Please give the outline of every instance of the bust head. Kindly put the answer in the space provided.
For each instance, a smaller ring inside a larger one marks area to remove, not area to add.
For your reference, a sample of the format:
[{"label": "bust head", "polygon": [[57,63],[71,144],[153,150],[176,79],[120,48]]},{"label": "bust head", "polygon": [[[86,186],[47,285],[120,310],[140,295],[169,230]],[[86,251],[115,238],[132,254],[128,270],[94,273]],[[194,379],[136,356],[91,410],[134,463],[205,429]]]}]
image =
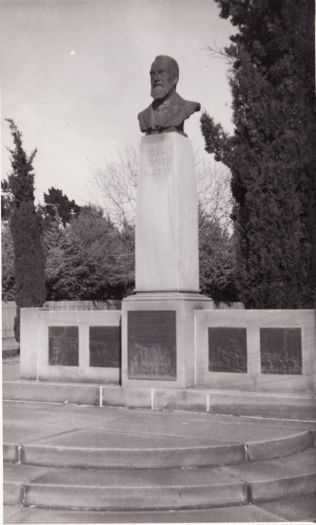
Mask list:
[{"label": "bust head", "polygon": [[160,55],[155,58],[150,70],[151,86],[151,96],[155,99],[161,99],[172,94],[176,90],[176,86],[179,78],[179,68],[177,62],[173,58],[164,55]]},{"label": "bust head", "polygon": [[196,102],[184,100],[180,96],[176,91],[177,83],[179,79],[179,68],[177,63],[173,58],[164,55],[160,55],[155,58],[150,70],[151,88],[151,94],[154,100],[146,109],[138,114],[138,118],[141,131],[150,134],[172,131],[183,132],[184,121],[190,117],[195,112],[200,110],[200,104]]}]

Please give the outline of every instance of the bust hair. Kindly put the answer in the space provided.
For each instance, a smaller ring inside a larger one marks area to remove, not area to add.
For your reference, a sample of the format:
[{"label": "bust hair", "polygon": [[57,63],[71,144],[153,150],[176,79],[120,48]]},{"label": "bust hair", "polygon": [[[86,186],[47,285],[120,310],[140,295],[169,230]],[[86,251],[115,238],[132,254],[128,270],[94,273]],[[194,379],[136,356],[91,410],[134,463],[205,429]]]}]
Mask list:
[{"label": "bust hair", "polygon": [[178,64],[175,59],[166,55],[159,55],[157,56],[156,56],[154,61],[163,59],[164,60],[168,60],[169,66],[170,68],[173,72],[175,76],[179,78],[179,68]]}]

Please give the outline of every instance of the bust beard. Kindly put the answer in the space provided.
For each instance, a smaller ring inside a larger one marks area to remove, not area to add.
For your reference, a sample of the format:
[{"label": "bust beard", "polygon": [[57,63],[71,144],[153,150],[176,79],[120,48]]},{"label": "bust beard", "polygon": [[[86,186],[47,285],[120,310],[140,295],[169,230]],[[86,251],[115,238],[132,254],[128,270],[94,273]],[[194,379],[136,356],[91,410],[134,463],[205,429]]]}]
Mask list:
[{"label": "bust beard", "polygon": [[156,100],[162,99],[168,96],[169,92],[167,87],[162,86],[158,85],[160,86],[153,87],[151,90],[151,96]]}]

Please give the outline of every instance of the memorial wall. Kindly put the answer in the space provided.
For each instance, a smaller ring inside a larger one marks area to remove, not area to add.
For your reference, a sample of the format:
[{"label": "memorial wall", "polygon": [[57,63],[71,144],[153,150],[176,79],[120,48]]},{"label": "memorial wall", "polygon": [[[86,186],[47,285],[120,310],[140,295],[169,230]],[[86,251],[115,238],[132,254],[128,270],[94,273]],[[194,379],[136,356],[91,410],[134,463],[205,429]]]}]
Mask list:
[{"label": "memorial wall", "polygon": [[221,388],[270,392],[309,393],[316,392],[316,333],[315,310],[265,310],[195,311],[196,327],[196,345],[195,349],[196,371],[196,384],[210,388]]},{"label": "memorial wall", "polygon": [[[263,392],[316,393],[316,327],[314,310],[195,310],[194,334],[191,351],[194,380],[191,386],[209,389],[233,389]],[[22,308],[21,313],[21,379],[35,379],[61,381],[95,382],[120,385],[122,373],[122,335],[121,331],[122,311],[73,311],[63,312],[37,308]],[[173,310],[152,310],[142,311],[137,309],[127,312],[128,334],[128,352],[127,375],[132,382],[131,386],[148,387],[148,380],[153,388],[160,388],[163,382],[165,389],[174,388],[179,374],[177,367],[177,332],[176,327],[178,312]]]}]

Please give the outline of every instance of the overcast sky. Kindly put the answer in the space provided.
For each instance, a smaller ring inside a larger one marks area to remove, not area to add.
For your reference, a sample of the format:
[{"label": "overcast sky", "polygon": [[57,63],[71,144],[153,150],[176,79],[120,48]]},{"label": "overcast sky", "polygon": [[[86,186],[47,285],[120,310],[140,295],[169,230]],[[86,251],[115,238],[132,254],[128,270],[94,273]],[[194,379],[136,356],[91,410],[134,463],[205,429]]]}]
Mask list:
[{"label": "overcast sky", "polygon": [[[138,127],[137,114],[150,104],[149,68],[157,54],[168,54],[178,61],[180,69],[179,94],[186,99],[198,101],[227,131],[231,130],[231,98],[227,78],[227,65],[223,59],[213,58],[205,48],[209,45],[221,47],[229,43],[229,36],[235,31],[228,22],[220,18],[215,0],[109,0],[63,1],[47,0],[17,2],[1,0],[0,5],[0,28],[2,87],[1,123],[2,137],[2,175],[10,171],[9,155],[5,147],[13,144],[5,118],[13,118],[23,134],[25,147],[28,152],[37,147],[38,153],[34,162],[37,200],[43,201],[43,192],[52,186],[59,188],[80,204],[93,203],[95,193],[89,183],[90,172],[102,167],[108,161],[116,161],[119,149],[131,146],[138,147],[141,134]],[[185,125],[185,130],[192,140],[194,149],[203,155],[204,145],[200,131],[199,114],[195,113]]]}]

